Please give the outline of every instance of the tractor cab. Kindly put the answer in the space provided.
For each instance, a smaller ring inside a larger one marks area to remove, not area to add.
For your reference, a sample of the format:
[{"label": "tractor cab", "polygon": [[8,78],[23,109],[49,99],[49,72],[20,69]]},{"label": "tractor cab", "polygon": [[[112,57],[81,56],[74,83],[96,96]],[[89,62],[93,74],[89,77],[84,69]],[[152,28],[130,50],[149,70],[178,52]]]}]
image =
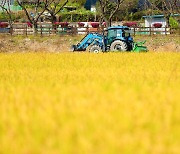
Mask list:
[{"label": "tractor cab", "polygon": [[[110,49],[110,47],[113,42],[118,40],[126,43],[127,47],[125,50],[130,50],[132,49],[132,45],[133,39],[131,36],[131,29],[130,31],[129,27],[125,26],[117,26],[113,27],[109,27],[106,33],[106,38],[105,43],[107,46],[108,48],[108,45]],[[115,51],[117,49],[120,50],[120,48],[118,49],[118,46],[115,50],[114,48]]]}]

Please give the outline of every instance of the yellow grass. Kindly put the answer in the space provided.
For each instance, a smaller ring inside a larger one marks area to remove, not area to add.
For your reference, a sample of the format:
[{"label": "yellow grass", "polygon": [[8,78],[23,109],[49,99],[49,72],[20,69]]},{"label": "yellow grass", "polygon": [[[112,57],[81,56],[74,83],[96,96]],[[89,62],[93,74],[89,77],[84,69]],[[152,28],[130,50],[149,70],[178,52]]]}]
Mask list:
[{"label": "yellow grass", "polygon": [[180,53],[144,53],[140,54],[130,53],[85,54],[83,53],[69,53],[57,54],[37,53],[0,54],[0,154],[67,154],[119,154],[138,154],[152,153],[155,154],[176,154],[180,153]]}]

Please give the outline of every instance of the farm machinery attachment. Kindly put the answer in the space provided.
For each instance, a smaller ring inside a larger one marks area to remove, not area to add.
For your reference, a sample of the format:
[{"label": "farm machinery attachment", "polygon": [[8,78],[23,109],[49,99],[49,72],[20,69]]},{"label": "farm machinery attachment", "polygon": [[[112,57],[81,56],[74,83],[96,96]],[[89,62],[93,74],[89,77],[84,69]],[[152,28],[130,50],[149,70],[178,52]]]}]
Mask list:
[{"label": "farm machinery attachment", "polygon": [[133,39],[130,34],[130,30],[129,27],[125,26],[117,26],[115,27],[109,27],[105,33],[103,34],[93,33],[89,33],[76,45],[72,45],[71,50],[72,51],[87,51],[97,53],[101,52],[114,51],[118,51],[122,52],[126,51],[135,52],[147,52],[147,47],[143,44],[147,41],[141,42],[134,42]]}]

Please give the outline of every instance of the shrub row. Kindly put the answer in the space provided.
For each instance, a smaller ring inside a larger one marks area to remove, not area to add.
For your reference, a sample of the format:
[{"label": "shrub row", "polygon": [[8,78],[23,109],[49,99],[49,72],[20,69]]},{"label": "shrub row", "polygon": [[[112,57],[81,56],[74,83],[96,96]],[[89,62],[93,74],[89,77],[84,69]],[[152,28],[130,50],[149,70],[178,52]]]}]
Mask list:
[{"label": "shrub row", "polygon": [[124,26],[133,27],[137,27],[137,23],[135,22],[127,22],[123,24]]},{"label": "shrub row", "polygon": [[[133,27],[138,27],[138,23],[136,22],[127,22],[123,24],[124,26]],[[153,26],[155,28],[161,28],[162,26],[162,24],[160,23],[154,23]]]},{"label": "shrub row", "polygon": [[7,28],[8,27],[8,23],[4,22],[0,22],[0,28]]}]

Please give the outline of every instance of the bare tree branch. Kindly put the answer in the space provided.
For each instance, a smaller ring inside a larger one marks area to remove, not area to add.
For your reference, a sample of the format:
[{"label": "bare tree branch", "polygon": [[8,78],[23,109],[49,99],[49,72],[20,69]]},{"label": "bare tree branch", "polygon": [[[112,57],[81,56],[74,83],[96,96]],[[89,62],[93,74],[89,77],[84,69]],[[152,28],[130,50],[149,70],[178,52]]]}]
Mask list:
[{"label": "bare tree branch", "polygon": [[180,5],[180,1],[176,0],[149,0],[149,2],[153,9],[154,8],[156,10],[157,10],[162,13],[165,17],[167,22],[167,26],[169,26],[169,19],[172,14],[179,13]]},{"label": "bare tree branch", "polygon": [[[6,12],[9,18],[8,20],[10,27],[10,32],[12,35],[12,23],[13,25],[12,12],[10,6],[10,0],[1,0],[0,7],[2,10]],[[6,6],[7,4],[7,8]]]},{"label": "bare tree branch", "polygon": [[30,13],[30,11],[28,11],[26,3],[25,5],[22,0],[16,0],[19,6],[21,6],[21,7],[24,11],[30,23],[33,24],[35,30],[35,34],[37,30],[37,23],[42,14],[45,12],[47,6],[48,7],[50,4],[51,6],[51,1],[49,0],[38,0],[34,1],[35,5],[34,6],[34,13],[33,17]]},{"label": "bare tree branch", "polygon": [[66,0],[60,7],[60,4],[61,0],[51,0],[49,6],[48,4],[45,8],[51,15],[51,21],[53,25],[55,21],[56,23],[56,16],[64,7],[68,2],[68,0]]},{"label": "bare tree branch", "polygon": [[[100,13],[101,17],[107,24],[107,26],[111,26],[111,22],[113,17],[117,12],[119,10],[120,6],[125,0],[116,0],[112,1],[106,0],[99,0],[100,6]],[[110,4],[111,6],[114,8],[110,8]]]}]

